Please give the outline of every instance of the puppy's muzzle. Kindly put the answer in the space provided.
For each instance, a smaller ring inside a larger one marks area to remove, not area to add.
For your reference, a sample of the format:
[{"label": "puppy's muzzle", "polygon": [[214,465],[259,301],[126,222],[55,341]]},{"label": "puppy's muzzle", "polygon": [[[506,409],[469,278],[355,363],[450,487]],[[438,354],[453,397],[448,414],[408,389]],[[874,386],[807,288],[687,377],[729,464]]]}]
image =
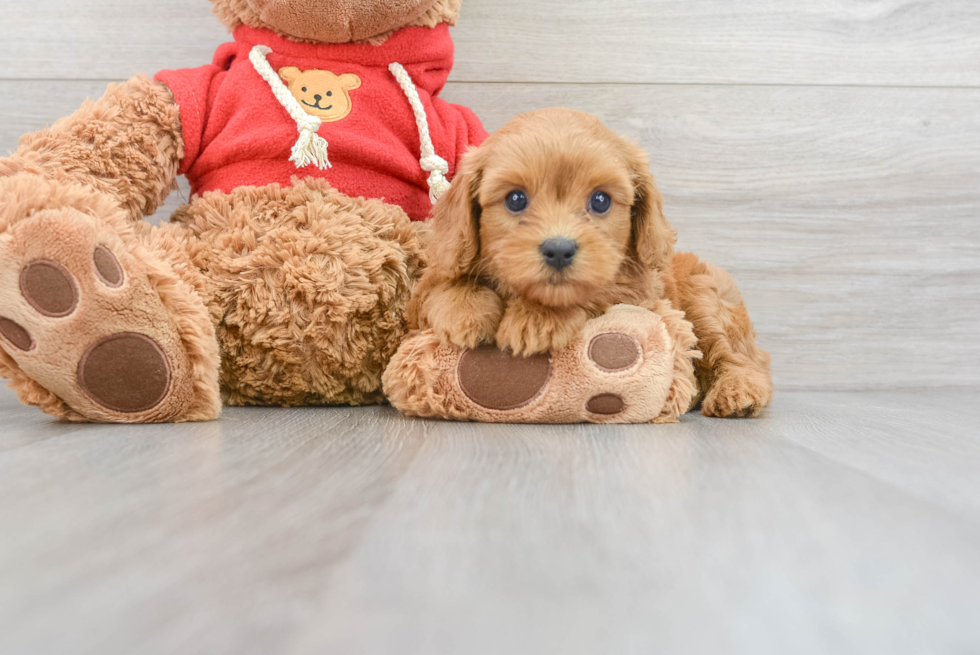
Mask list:
[{"label": "puppy's muzzle", "polygon": [[540,251],[547,265],[557,271],[561,271],[573,264],[579,248],[578,243],[573,240],[565,238],[553,238],[543,242],[540,247]]}]

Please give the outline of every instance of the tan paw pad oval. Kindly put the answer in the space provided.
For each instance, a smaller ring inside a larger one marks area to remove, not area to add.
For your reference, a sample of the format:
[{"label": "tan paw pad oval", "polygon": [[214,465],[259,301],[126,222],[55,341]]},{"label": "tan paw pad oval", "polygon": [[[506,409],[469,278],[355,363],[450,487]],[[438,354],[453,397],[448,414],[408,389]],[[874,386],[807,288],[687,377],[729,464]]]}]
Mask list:
[{"label": "tan paw pad oval", "polygon": [[113,253],[107,248],[101,245],[95,248],[93,259],[97,274],[100,280],[107,286],[111,288],[118,288],[122,286],[124,279],[124,275],[122,267]]},{"label": "tan paw pad oval", "polygon": [[18,349],[26,352],[34,349],[34,342],[29,332],[19,324],[5,317],[0,317],[0,333],[11,343]]},{"label": "tan paw pad oval", "polygon": [[603,394],[594,397],[589,400],[586,407],[590,413],[599,415],[610,416],[622,413],[625,409],[625,403],[620,397],[613,394]]},{"label": "tan paw pad oval", "polygon": [[49,260],[37,260],[30,263],[21,271],[20,282],[21,294],[34,309],[46,317],[59,318],[70,315],[77,307],[79,296],[76,283],[70,273],[59,263]]},{"label": "tan paw pad oval", "polygon": [[624,371],[630,369],[641,359],[642,351],[640,346],[634,338],[624,334],[616,333],[609,333],[596,336],[589,345],[589,358],[602,370],[609,373]]},{"label": "tan paw pad oval", "polygon": [[162,349],[152,338],[136,333],[117,333],[101,339],[86,351],[78,365],[77,380],[80,387],[91,399],[107,409],[124,413],[139,413],[155,408],[164,401],[169,391],[171,382],[171,367]]},{"label": "tan paw pad oval", "polygon": [[526,406],[541,394],[551,378],[552,364],[549,355],[543,354],[524,358],[515,356],[490,345],[465,352],[460,360],[457,372],[460,389],[471,401],[484,408],[499,411],[515,410]]}]

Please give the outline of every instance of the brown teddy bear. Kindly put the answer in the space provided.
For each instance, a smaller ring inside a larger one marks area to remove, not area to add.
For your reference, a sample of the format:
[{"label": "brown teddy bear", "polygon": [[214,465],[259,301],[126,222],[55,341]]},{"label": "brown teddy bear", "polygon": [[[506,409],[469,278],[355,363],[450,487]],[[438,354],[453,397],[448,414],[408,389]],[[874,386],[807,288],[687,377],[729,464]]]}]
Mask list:
[{"label": "brown teddy bear", "polygon": [[[0,371],[24,402],[67,420],[139,423],[214,420],[224,404],[294,406],[383,402],[382,375],[407,333],[404,311],[426,261],[414,221],[423,221],[454,178],[463,153],[488,136],[473,112],[438,98],[453,64],[453,46],[448,29],[458,16],[461,0],[211,0],[216,14],[235,36],[203,67],[130,79],[46,130],[24,137],[13,155],[0,161]],[[691,372],[696,367],[706,415],[756,415],[772,396],[767,356],[756,348],[744,306],[729,277],[690,258],[676,257],[680,296],[696,299],[682,306],[695,331],[679,330],[681,312],[635,315],[621,309],[588,325],[594,336],[550,355],[544,382],[508,391],[527,395],[514,414],[494,388],[471,383],[512,379],[515,362],[485,350],[470,354],[440,347],[424,334],[409,337],[420,358],[401,357],[389,376],[401,406],[417,414],[489,420],[564,421],[673,421],[696,393]],[[143,220],[162,204],[181,173],[188,176],[194,195],[164,226],[152,227]],[[591,343],[633,343],[638,357],[610,376],[591,348]],[[455,375],[466,388],[438,388],[434,397],[414,393]],[[613,407],[613,397],[627,396],[638,413]],[[695,332],[706,359],[692,363]],[[747,339],[726,339],[728,324]],[[550,401],[582,397],[573,407]]]},{"label": "brown teddy bear", "polygon": [[[0,371],[23,400],[54,416],[76,421],[149,422],[210,420],[218,417],[222,404],[320,405],[382,402],[381,375],[406,332],[403,311],[424,262],[414,221],[425,220],[435,199],[445,191],[463,152],[487,136],[475,114],[437,98],[453,64],[453,45],[447,28],[457,19],[460,0],[212,0],[216,14],[234,34],[234,41],[219,48],[210,66],[130,79],[46,130],[24,137],[15,153],[0,162]],[[194,190],[192,200],[159,228],[145,222],[174,187],[177,174],[186,174]]]}]

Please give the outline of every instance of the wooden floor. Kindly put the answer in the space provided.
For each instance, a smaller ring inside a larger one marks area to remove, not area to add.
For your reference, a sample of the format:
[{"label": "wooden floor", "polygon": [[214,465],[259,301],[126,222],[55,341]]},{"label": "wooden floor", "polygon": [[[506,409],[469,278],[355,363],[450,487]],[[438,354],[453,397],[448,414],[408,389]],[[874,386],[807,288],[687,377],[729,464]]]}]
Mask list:
[{"label": "wooden floor", "polygon": [[977,653],[980,643],[980,389],[868,393],[786,392],[761,420],[732,422],[689,416],[679,425],[618,428],[481,426],[406,420],[390,409],[229,410],[221,421],[207,425],[134,427],[78,426],[59,423],[0,394],[0,653],[192,654],[349,653],[780,653]]}]

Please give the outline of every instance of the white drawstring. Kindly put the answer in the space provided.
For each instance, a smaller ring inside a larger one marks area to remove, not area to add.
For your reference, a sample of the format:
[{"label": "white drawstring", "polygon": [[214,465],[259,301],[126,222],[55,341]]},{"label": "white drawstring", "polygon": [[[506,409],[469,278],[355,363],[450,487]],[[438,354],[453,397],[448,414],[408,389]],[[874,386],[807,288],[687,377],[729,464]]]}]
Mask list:
[{"label": "white drawstring", "polygon": [[427,117],[416,86],[407,71],[398,63],[391,63],[389,69],[401,86],[412,108],[420,137],[421,147],[421,155],[420,164],[423,170],[430,173],[428,184],[430,188],[430,200],[434,205],[440,197],[450,189],[451,185],[446,177],[449,172],[448,161],[436,155],[430,132]]},{"label": "white drawstring", "polygon": [[[324,170],[332,167],[328,157],[328,142],[318,134],[323,120],[307,113],[268,62],[266,55],[273,53],[271,48],[261,45],[253,47],[249,59],[256,71],[268,84],[277,100],[287,111],[298,127],[300,136],[292,151],[291,161],[299,168],[315,165]],[[412,108],[420,138],[421,150],[420,167],[429,174],[430,199],[433,204],[452,187],[447,178],[449,171],[448,162],[436,154],[432,140],[427,117],[416,86],[405,68],[400,63],[392,63],[389,67],[405,94]]]},{"label": "white drawstring", "polygon": [[253,48],[248,58],[257,72],[269,85],[278,102],[285,108],[298,127],[300,136],[292,151],[290,161],[294,162],[297,168],[303,168],[314,164],[322,170],[331,168],[328,156],[328,142],[317,134],[322,124],[321,119],[306,112],[267,61],[266,55],[273,53],[270,47],[260,45]]}]

